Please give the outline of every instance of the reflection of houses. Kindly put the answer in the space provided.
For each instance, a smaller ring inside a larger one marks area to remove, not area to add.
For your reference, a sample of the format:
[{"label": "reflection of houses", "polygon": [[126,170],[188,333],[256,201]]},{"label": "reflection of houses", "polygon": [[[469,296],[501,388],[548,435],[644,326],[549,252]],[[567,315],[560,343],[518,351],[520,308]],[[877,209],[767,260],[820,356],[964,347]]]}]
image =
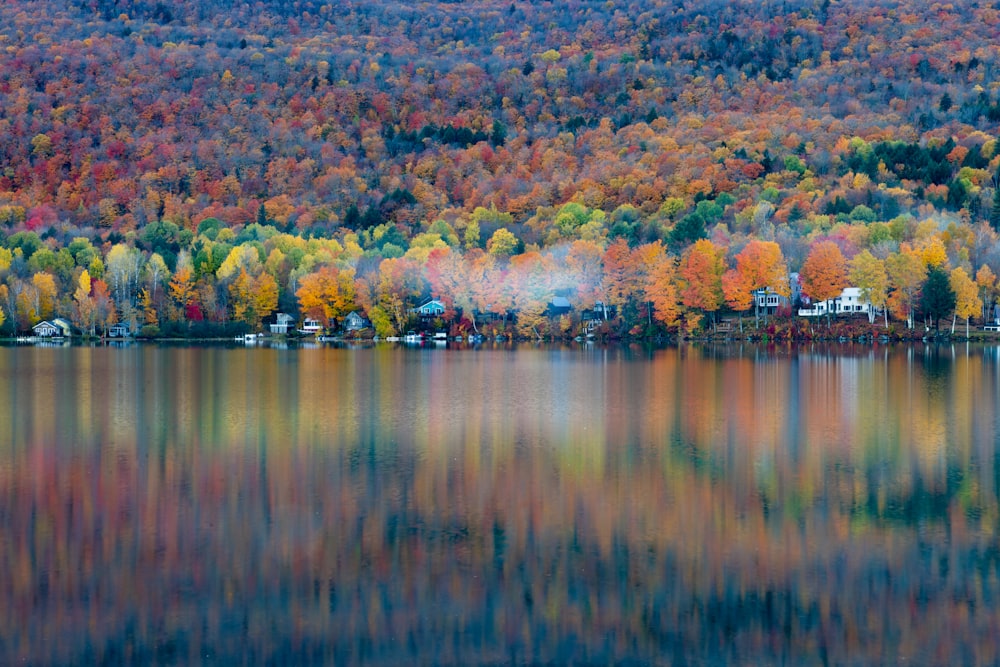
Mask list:
[{"label": "reflection of houses", "polygon": [[125,338],[131,336],[131,331],[129,325],[126,323],[118,323],[111,326],[108,330],[108,337],[117,338]]},{"label": "reflection of houses", "polygon": [[344,329],[349,332],[362,330],[369,327],[370,325],[369,321],[356,311],[352,311],[343,319]]},{"label": "reflection of houses", "polygon": [[52,322],[46,321],[42,321],[32,327],[33,334],[38,337],[48,338],[61,337],[68,334],[64,334],[63,329],[59,326]]},{"label": "reflection of houses", "polygon": [[439,300],[433,299],[412,310],[412,312],[418,316],[422,320],[432,319],[441,317],[444,315],[446,308]]},{"label": "reflection of houses", "polygon": [[319,320],[306,317],[303,322],[303,326],[298,332],[307,335],[314,335],[322,332],[323,328]]},{"label": "reflection of houses", "polygon": [[805,317],[813,317],[824,316],[828,314],[838,315],[845,314],[867,314],[872,311],[873,307],[861,294],[861,289],[856,287],[846,287],[842,292],[840,296],[820,302],[809,303],[797,311],[799,315]]},{"label": "reflection of houses", "polygon": [[294,319],[291,315],[284,313],[278,313],[276,317],[276,323],[270,324],[270,332],[273,334],[287,334],[291,333],[294,325]]}]

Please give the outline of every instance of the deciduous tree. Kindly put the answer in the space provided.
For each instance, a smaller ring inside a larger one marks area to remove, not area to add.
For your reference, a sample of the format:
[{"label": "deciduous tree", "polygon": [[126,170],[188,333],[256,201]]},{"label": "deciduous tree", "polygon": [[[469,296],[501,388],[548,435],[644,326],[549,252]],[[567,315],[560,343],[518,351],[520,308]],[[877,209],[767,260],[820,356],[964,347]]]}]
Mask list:
[{"label": "deciduous tree", "polygon": [[677,326],[681,312],[679,291],[676,279],[676,260],[672,257],[667,257],[653,269],[647,280],[645,287],[645,299],[652,303],[654,318],[669,328],[673,328]]},{"label": "deciduous tree", "polygon": [[74,322],[78,328],[90,335],[94,334],[96,319],[95,320],[96,311],[94,301],[91,296],[91,280],[89,272],[86,269],[82,271],[78,280],[78,286],[74,293]]},{"label": "deciduous tree", "polygon": [[979,290],[980,299],[983,305],[982,316],[984,320],[988,320],[992,319],[992,312],[997,293],[997,278],[989,266],[985,264],[980,267],[976,274],[976,283]]},{"label": "deciduous tree", "polygon": [[[750,241],[736,257],[736,267],[723,276],[723,288],[727,303],[737,311],[745,311],[755,303],[754,295],[757,291],[769,289],[779,295],[787,297],[790,293],[787,269],[780,246],[776,242],[755,240]],[[755,307],[755,317],[760,315]]]},{"label": "deciduous tree", "polygon": [[873,324],[877,309],[882,309],[884,316],[885,326],[888,327],[887,301],[888,291],[888,277],[883,260],[878,259],[866,249],[856,255],[851,261],[849,278],[851,283],[860,289],[860,298],[870,304],[868,314],[869,322]]},{"label": "deciduous tree", "polygon": [[[838,245],[831,241],[821,241],[813,245],[802,267],[800,276],[803,283],[803,292],[815,302],[822,302],[835,299],[840,296],[847,284],[847,263]],[[827,308],[827,317],[829,322],[831,308]]]},{"label": "deciduous tree", "polygon": [[[969,334],[969,319],[982,311],[982,303],[976,283],[971,279],[963,268],[959,267],[950,272],[949,280],[950,286],[955,296],[954,316],[966,318],[966,338]],[[951,333],[954,333],[955,325],[955,319],[953,318]]]},{"label": "deciduous tree", "polygon": [[36,302],[37,310],[36,314],[38,319],[45,320],[53,318],[55,306],[58,295],[54,277],[49,272],[38,272],[32,278],[32,284],[37,292]]},{"label": "deciduous tree", "polygon": [[354,305],[355,294],[354,289],[355,269],[340,269],[330,266],[323,266],[318,270],[301,278],[299,288],[296,293],[301,311],[306,315],[319,320],[324,327],[331,327],[334,322],[350,312]]},{"label": "deciduous tree", "polygon": [[701,311],[710,315],[714,321],[715,312],[721,307],[724,297],[722,285],[722,278],[725,272],[725,252],[723,248],[708,240],[703,239],[696,242],[686,250],[680,261],[679,268],[679,281],[681,301],[685,307]]},{"label": "deciduous tree", "polygon": [[895,316],[906,320],[908,328],[913,328],[913,310],[921,288],[927,275],[927,269],[921,256],[907,248],[901,248],[900,252],[891,254],[886,260],[885,264],[890,283],[890,291],[888,301],[889,308]]}]

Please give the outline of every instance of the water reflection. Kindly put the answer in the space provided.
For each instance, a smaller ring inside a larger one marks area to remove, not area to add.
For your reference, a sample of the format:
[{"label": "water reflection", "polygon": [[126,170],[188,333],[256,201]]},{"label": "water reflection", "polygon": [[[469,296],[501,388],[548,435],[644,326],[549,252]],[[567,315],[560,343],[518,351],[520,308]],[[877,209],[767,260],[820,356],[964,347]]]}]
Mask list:
[{"label": "water reflection", "polygon": [[0,350],[0,573],[0,662],[52,663],[265,661],[358,663],[581,662],[922,662],[996,662],[1000,557],[997,538],[1000,467],[996,439],[1000,359],[997,348],[820,346],[561,347],[308,349],[77,348]]}]

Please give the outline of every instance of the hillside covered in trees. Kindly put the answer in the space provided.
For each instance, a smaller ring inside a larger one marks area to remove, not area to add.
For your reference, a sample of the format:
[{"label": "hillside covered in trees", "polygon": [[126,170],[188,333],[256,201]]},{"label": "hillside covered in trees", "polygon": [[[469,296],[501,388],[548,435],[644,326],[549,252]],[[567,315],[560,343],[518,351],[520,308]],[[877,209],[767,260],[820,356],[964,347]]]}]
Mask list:
[{"label": "hillside covered in trees", "polygon": [[[332,328],[351,310],[363,310],[383,336],[406,329],[412,307],[433,296],[447,305],[446,320],[464,331],[477,311],[519,335],[573,334],[582,311],[600,302],[615,306],[618,333],[706,330],[721,312],[749,311],[754,289],[785,291],[789,272],[801,273],[805,295],[821,300],[839,284],[859,285],[904,328],[922,317],[979,318],[991,309],[1000,273],[1000,147],[1000,9],[989,2],[960,5],[932,2],[596,2],[292,2],[38,1],[0,4],[0,332],[25,331],[40,319],[64,316],[84,331],[99,333],[118,320],[178,334],[260,326],[278,311],[314,316]],[[575,310],[552,318],[547,306],[556,295],[568,299]]]}]

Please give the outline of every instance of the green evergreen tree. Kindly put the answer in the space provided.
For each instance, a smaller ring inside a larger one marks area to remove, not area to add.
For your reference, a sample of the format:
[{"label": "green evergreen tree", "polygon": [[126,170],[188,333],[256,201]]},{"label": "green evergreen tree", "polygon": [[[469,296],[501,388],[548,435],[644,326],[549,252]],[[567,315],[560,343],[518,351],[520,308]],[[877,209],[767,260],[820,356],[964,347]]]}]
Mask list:
[{"label": "green evergreen tree", "polygon": [[922,313],[931,319],[935,330],[937,330],[940,318],[946,317],[954,312],[956,304],[956,296],[951,286],[948,274],[941,267],[934,267],[929,270],[921,292],[920,305]]},{"label": "green evergreen tree", "polygon": [[1000,232],[1000,171],[998,174],[994,176],[993,181],[994,189],[989,219],[989,223],[994,230]]}]

